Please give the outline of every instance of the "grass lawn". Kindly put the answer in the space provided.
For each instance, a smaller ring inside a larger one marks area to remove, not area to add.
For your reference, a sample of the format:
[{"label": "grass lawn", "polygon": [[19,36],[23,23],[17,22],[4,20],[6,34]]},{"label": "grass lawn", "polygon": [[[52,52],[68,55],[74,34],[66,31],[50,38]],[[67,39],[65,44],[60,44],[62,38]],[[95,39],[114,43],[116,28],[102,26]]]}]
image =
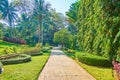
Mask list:
[{"label": "grass lawn", "polygon": [[[89,65],[85,64],[82,63],[76,60],[77,63],[81,66],[87,71],[94,77],[98,80],[115,80],[112,73],[112,68],[106,68],[94,66]],[[75,54],[66,53],[66,55],[67,55],[73,59],[75,59]],[[77,52],[76,54],[77,54],[81,52]],[[65,52],[65,51],[64,50],[64,52]]]},{"label": "grass lawn", "polygon": [[32,61],[27,63],[20,64],[10,65],[6,65],[2,67],[4,67],[4,71],[0,76],[0,80],[37,80],[38,77],[41,71],[49,57],[49,53],[51,52],[47,52],[47,53],[42,54],[44,55],[32,57]]},{"label": "grass lawn", "polygon": [[115,80],[112,74],[112,68],[105,68],[93,66],[87,65],[77,61],[80,66],[81,66],[86,70],[92,75],[94,76],[92,77],[94,77],[98,80]]}]

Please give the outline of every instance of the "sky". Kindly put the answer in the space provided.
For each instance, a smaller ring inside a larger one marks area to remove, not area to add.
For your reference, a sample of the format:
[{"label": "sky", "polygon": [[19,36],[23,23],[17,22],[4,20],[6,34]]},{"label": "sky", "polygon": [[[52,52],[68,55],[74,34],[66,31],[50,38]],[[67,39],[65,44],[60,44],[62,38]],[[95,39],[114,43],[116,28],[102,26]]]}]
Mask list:
[{"label": "sky", "polygon": [[65,14],[65,11],[66,13],[69,9],[71,4],[76,2],[78,0],[44,0],[47,2],[51,3],[53,9],[54,8],[55,8],[57,12],[61,12],[61,13]]},{"label": "sky", "polygon": [[[69,9],[71,4],[76,2],[78,0],[45,0],[45,1],[50,3],[52,6],[52,8],[55,8],[57,12],[61,12],[61,13],[65,14],[65,11],[66,13]],[[11,1],[13,0],[8,0]]]}]

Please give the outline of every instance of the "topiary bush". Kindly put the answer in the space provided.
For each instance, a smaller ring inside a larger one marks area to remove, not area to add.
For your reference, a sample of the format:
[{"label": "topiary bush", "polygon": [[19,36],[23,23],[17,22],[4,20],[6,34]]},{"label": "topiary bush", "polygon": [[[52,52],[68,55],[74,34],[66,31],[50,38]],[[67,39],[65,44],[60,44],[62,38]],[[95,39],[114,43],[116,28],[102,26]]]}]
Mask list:
[{"label": "topiary bush", "polygon": [[111,67],[112,65],[110,60],[106,58],[99,56],[88,54],[77,54],[77,58],[80,62],[90,65],[102,67]]},{"label": "topiary bush", "polygon": [[6,59],[1,59],[0,61],[1,61],[3,65],[14,64],[23,63],[31,61],[31,56],[29,55],[23,54],[19,54],[15,57]]}]

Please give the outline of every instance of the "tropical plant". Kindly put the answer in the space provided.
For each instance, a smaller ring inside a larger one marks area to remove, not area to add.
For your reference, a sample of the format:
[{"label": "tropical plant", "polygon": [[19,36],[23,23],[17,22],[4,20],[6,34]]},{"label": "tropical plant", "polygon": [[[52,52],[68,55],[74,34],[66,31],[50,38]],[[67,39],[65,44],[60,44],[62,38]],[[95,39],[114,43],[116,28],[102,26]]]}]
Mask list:
[{"label": "tropical plant", "polygon": [[16,12],[18,11],[15,9],[15,7],[13,3],[8,1],[9,0],[4,0],[6,1],[1,1],[1,5],[3,6],[0,7],[1,9],[2,17],[4,20],[8,20],[6,21],[8,22],[11,29],[11,33],[10,33],[12,37],[12,29],[13,25],[16,20],[16,19],[18,16]]}]

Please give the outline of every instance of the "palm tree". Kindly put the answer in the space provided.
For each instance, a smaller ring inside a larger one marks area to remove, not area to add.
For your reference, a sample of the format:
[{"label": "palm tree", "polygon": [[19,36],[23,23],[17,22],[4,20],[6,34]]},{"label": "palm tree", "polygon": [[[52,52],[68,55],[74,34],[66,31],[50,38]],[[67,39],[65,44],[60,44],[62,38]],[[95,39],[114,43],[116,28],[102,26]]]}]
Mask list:
[{"label": "palm tree", "polygon": [[[16,20],[16,19],[18,16],[16,12],[18,11],[16,10],[14,5],[11,1],[11,3],[7,0],[3,1],[0,1],[1,4],[0,9],[2,16],[3,19],[7,21],[11,29],[12,29],[12,28],[13,24]],[[12,35],[12,30],[11,31],[10,35]]]},{"label": "palm tree", "polygon": [[0,20],[1,18],[1,14],[3,10],[4,6],[4,5],[6,2],[6,0],[0,0]]},{"label": "palm tree", "polygon": [[41,39],[42,45],[43,43],[43,25],[42,27],[43,15],[44,17],[46,13],[47,14],[48,9],[50,5],[50,4],[45,3],[45,1],[43,0],[35,0],[35,10],[34,8],[35,12],[36,14],[37,12],[39,23],[39,31],[38,42],[40,42],[40,31],[40,29],[42,33],[41,34],[42,34]]},{"label": "palm tree", "polygon": [[3,10],[4,4],[5,4],[7,0],[0,0],[0,11]]}]

